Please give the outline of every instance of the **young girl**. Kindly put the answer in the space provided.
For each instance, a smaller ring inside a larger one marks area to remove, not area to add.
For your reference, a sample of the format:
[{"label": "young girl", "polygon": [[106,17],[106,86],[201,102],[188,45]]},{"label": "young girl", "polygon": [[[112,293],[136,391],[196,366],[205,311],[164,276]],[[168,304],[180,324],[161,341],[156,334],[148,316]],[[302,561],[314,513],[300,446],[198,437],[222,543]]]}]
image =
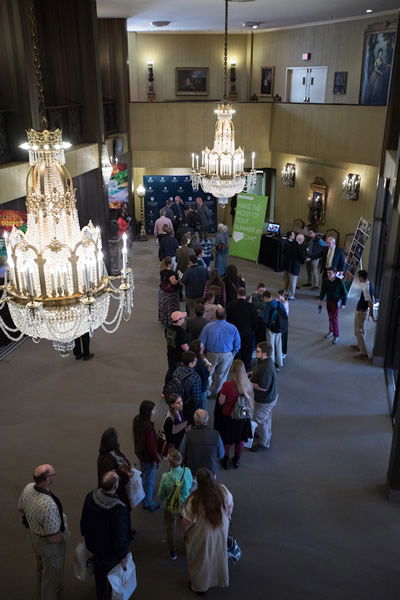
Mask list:
[{"label": "young girl", "polygon": [[140,404],[139,414],[133,419],[133,432],[135,452],[141,463],[142,478],[145,495],[143,506],[144,509],[153,512],[159,509],[161,506],[153,501],[153,496],[157,465],[162,460],[157,450],[157,437],[152,420],[156,411],[154,402],[145,400]]}]

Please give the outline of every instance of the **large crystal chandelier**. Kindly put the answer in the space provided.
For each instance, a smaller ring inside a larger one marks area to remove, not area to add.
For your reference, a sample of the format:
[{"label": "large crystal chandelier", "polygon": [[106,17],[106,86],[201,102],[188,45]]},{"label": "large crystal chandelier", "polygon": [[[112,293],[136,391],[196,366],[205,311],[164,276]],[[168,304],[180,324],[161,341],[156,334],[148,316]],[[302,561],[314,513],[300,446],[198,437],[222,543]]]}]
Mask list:
[{"label": "large crystal chandelier", "polygon": [[[13,228],[10,235],[6,235],[7,264],[5,283],[0,300],[0,307],[7,302],[15,327],[10,327],[0,318],[0,327],[10,339],[16,340],[27,334],[37,343],[42,338],[52,341],[55,349],[66,355],[73,347],[75,339],[87,332],[92,335],[94,330],[100,326],[111,334],[117,329],[123,318],[127,320],[130,316],[133,303],[133,273],[127,266],[127,249],[125,236],[122,251],[123,263],[119,286],[115,286],[108,275],[104,266],[100,231],[91,222],[81,230],[79,225],[72,179],[65,166],[64,149],[70,145],[63,141],[60,129],[37,131],[32,129],[27,132],[28,142],[21,146],[29,151],[30,168],[26,179],[27,233]],[[113,319],[106,320],[111,297],[117,300],[118,306]]]},{"label": "large crystal chandelier", "polygon": [[255,154],[252,152],[252,167],[250,172],[244,172],[244,150],[239,146],[236,150],[235,143],[234,127],[232,116],[236,111],[227,103],[227,71],[228,49],[228,0],[225,0],[225,26],[224,49],[224,94],[223,103],[219,105],[215,111],[217,118],[215,129],[214,145],[211,151],[207,146],[201,153],[201,166],[199,166],[199,156],[192,153],[192,165],[191,178],[193,190],[198,190],[200,184],[205,193],[209,193],[218,198],[230,197],[255,185],[257,176],[254,167]]}]

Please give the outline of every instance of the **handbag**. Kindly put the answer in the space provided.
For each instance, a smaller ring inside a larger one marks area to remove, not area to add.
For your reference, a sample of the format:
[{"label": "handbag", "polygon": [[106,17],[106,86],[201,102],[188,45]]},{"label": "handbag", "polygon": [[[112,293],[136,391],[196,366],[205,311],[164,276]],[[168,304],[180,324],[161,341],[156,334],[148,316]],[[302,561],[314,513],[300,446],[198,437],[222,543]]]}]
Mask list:
[{"label": "handbag", "polygon": [[237,399],[231,414],[231,418],[235,420],[242,420],[250,418],[251,414],[251,408],[250,403],[248,399],[244,394],[240,394]]},{"label": "handbag", "polygon": [[131,553],[128,552],[126,570],[122,566],[120,562],[108,573],[107,577],[112,589],[112,600],[129,600],[137,586],[136,569],[135,563],[133,561]]},{"label": "handbag", "polygon": [[238,561],[239,561],[242,555],[242,552],[236,540],[232,534],[228,534],[227,543],[227,549],[228,559],[231,559],[235,565]]},{"label": "handbag", "polygon": [[81,581],[85,581],[94,574],[94,561],[92,553],[87,549],[84,539],[76,545],[74,553],[74,572],[77,579]]},{"label": "handbag", "polygon": [[163,426],[158,433],[157,436],[157,450],[160,455],[162,458],[166,458],[168,454],[169,447],[169,443],[166,440],[164,431]]},{"label": "handbag", "polygon": [[131,507],[133,508],[139,504],[145,497],[145,493],[143,487],[142,479],[140,470],[131,467],[132,476],[129,479],[126,485],[126,490]]}]

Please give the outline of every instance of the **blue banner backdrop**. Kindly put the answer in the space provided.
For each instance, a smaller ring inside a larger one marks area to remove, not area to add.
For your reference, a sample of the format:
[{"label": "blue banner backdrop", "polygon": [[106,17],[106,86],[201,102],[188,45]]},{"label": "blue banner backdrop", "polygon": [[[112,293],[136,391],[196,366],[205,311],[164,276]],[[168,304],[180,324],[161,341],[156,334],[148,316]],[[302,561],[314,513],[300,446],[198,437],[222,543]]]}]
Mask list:
[{"label": "blue banner backdrop", "polygon": [[195,197],[201,197],[209,208],[212,219],[209,233],[215,233],[217,226],[217,205],[215,197],[205,193],[200,189],[195,192],[192,187],[190,176],[167,176],[154,175],[143,177],[143,183],[146,190],[144,200],[145,218],[146,230],[147,234],[153,234],[155,221],[159,216],[160,209],[165,206],[167,200],[170,198],[174,200],[175,196],[179,195],[187,208],[195,206]]}]

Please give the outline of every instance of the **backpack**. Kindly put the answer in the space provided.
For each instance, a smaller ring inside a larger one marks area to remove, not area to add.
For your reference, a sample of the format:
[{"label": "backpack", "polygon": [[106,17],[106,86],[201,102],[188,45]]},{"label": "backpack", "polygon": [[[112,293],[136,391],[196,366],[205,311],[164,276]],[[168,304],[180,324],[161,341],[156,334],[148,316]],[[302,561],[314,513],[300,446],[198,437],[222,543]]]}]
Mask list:
[{"label": "backpack", "polygon": [[251,409],[250,404],[248,399],[244,394],[240,394],[237,399],[231,414],[231,418],[235,420],[241,420],[245,419],[250,418],[251,414]]},{"label": "backpack", "polygon": [[279,303],[273,311],[270,318],[269,322],[268,327],[272,333],[286,333],[288,330],[288,317],[285,311]]},{"label": "backpack", "polygon": [[181,496],[181,484],[183,480],[185,473],[186,467],[183,467],[183,471],[182,476],[180,480],[174,479],[168,474],[170,478],[174,483],[174,487],[169,497],[166,505],[166,509],[173,514],[181,514],[184,502]]},{"label": "backpack", "polygon": [[165,384],[163,391],[165,398],[167,398],[173,393],[177,393],[182,399],[184,403],[186,399],[185,396],[185,390],[183,385],[183,381],[193,373],[189,372],[181,378],[177,376],[173,376],[172,379]]}]

